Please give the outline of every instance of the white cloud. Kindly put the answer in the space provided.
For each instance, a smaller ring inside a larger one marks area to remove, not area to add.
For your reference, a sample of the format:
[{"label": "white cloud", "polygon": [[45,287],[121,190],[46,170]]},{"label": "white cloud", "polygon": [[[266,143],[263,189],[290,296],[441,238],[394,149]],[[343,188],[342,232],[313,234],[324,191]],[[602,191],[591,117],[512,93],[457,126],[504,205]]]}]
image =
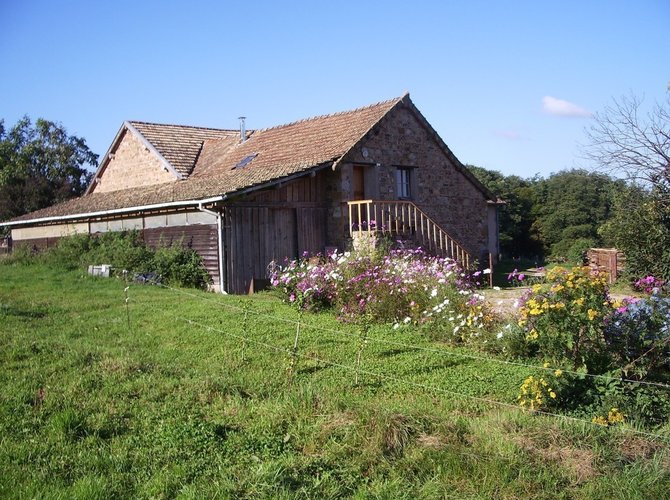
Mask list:
[{"label": "white cloud", "polygon": [[592,117],[593,115],[590,111],[566,100],[560,99],[550,96],[546,96],[542,98],[543,107],[543,111],[548,114],[556,116],[575,117]]}]

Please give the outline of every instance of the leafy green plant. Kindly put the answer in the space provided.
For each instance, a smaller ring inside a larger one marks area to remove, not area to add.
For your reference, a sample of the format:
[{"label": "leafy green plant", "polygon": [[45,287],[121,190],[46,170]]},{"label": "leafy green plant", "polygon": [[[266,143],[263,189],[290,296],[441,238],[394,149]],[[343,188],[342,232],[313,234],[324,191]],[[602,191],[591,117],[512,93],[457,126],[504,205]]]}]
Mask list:
[{"label": "leafy green plant", "polygon": [[21,263],[26,264],[41,261],[58,268],[71,270],[85,267],[92,264],[110,264],[118,273],[124,270],[132,274],[153,272],[160,275],[165,282],[180,286],[200,288],[206,288],[211,280],[198,254],[192,249],[184,248],[179,244],[154,250],[146,246],[138,231],[111,232],[93,236],[84,234],[79,234],[59,239],[57,245],[42,253],[33,253],[29,248],[19,247],[9,256],[2,260],[3,264]]},{"label": "leafy green plant", "polygon": [[519,325],[525,330],[525,338],[530,351],[557,366],[564,366],[587,373],[602,373],[608,366],[608,357],[603,332],[603,318],[612,311],[612,306],[608,298],[606,278],[590,271],[589,267],[577,267],[570,269],[556,267],[547,271],[547,284],[535,284],[519,309]]},{"label": "leafy green plant", "polygon": [[161,247],[156,250],[153,256],[151,268],[153,272],[158,273],[165,280],[173,284],[181,286],[197,288],[206,288],[211,280],[198,254],[193,249],[186,249],[178,245],[174,245],[169,247]]}]

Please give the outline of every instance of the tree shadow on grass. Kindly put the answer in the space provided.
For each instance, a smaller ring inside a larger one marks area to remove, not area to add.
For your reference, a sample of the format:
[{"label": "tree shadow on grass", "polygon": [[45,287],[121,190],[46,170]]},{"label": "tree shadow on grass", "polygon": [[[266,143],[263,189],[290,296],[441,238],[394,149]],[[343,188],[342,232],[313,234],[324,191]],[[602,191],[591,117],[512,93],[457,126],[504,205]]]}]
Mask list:
[{"label": "tree shadow on grass", "polygon": [[44,307],[40,307],[31,309],[27,308],[25,309],[13,306],[9,304],[0,303],[0,316],[11,316],[19,318],[32,319],[42,319],[48,315],[48,311]]}]

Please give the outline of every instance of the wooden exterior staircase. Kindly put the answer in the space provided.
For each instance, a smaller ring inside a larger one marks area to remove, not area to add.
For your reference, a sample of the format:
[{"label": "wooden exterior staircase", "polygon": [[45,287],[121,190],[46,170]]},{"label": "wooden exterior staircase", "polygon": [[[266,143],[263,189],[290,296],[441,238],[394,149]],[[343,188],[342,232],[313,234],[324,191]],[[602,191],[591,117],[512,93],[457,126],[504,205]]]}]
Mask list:
[{"label": "wooden exterior staircase", "polygon": [[357,200],[348,202],[350,236],[354,237],[355,232],[363,232],[379,234],[405,240],[410,240],[428,252],[443,257],[448,257],[457,261],[467,268],[474,263],[469,254],[461,245],[411,201],[391,201]]}]

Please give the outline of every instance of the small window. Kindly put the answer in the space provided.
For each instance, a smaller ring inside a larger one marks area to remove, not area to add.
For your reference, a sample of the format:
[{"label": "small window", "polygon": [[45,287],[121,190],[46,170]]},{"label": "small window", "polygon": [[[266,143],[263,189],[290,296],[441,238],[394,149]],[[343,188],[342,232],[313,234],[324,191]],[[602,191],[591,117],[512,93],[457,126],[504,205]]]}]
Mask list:
[{"label": "small window", "polygon": [[397,195],[399,199],[411,199],[411,168],[398,167],[396,173]]},{"label": "small window", "polygon": [[243,168],[249,164],[258,154],[259,153],[252,153],[244,158],[236,164],[233,168],[234,169],[239,169]]}]

